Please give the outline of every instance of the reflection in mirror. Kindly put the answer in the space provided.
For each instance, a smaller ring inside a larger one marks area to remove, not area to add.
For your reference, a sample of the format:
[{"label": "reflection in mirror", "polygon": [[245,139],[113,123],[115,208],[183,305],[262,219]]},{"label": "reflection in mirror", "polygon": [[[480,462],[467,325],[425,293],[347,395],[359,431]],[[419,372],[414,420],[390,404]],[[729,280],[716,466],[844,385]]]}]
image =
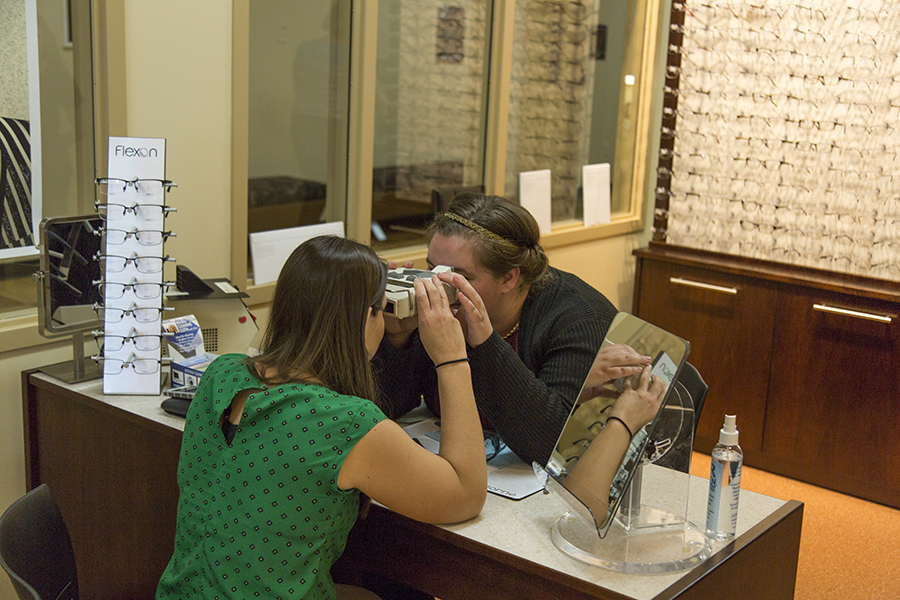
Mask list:
[{"label": "reflection in mirror", "polygon": [[[546,467],[548,488],[556,492],[602,537],[608,529],[630,482],[648,452],[654,458],[662,456],[670,446],[665,443],[649,443],[653,440],[666,440],[674,428],[681,430],[684,411],[665,411],[664,407],[671,403],[673,384],[687,358],[690,346],[686,341],[627,313],[619,313],[611,324],[591,371],[588,375]],[[641,355],[653,357],[650,373],[660,378],[649,385],[665,385],[665,395],[655,418],[637,431],[620,461],[612,452],[605,436],[599,436],[606,426],[612,408],[621,393],[631,387],[637,388],[640,384],[638,375],[626,382],[619,380],[607,382],[597,380],[604,349],[615,344],[625,344]],[[662,437],[656,435],[655,427],[665,431]],[[673,414],[672,419],[662,419],[661,414]]]},{"label": "reflection in mirror", "polygon": [[42,221],[40,229],[41,269],[35,278],[38,282],[39,330],[44,337],[56,337],[67,334],[73,334],[73,361],[51,366],[49,373],[68,382],[84,380],[91,369],[84,361],[83,332],[103,326],[93,308],[95,303],[102,303],[98,283],[102,280],[100,264],[94,257],[102,251],[102,220],[96,215],[73,217],[51,218]]}]

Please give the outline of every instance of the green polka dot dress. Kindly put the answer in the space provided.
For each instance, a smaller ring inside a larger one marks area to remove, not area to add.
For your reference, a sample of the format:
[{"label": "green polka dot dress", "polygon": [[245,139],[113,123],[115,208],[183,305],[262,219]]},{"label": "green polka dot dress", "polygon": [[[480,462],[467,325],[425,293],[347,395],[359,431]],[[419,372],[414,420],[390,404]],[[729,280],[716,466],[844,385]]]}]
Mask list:
[{"label": "green polka dot dress", "polygon": [[[358,515],[359,492],[340,490],[336,481],[341,465],[354,444],[386,416],[371,401],[338,394],[326,388],[307,384],[290,384],[267,388],[246,368],[244,355],[230,354],[217,358],[205,371],[187,415],[178,472],[180,492],[174,553],[158,585],[158,599],[275,598],[332,599],[336,596],[329,569],[345,547],[347,536]],[[249,397],[232,443],[227,444],[219,421],[236,393],[249,388],[264,390]]]}]

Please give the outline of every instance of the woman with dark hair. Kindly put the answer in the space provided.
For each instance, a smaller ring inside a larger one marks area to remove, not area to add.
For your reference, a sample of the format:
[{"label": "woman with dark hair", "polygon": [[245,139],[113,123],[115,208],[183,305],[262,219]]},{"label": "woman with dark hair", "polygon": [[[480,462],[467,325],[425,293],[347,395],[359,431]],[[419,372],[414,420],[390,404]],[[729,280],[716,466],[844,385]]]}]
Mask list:
[{"label": "woman with dark hair", "polygon": [[302,244],[288,257],[277,282],[269,319],[258,356],[224,355],[215,360],[203,375],[187,415],[178,474],[180,491],[175,551],[158,587],[157,598],[243,598],[259,595],[266,597],[336,598],[329,570],[343,549],[358,512],[361,491],[396,512],[426,522],[458,522],[478,515],[486,497],[486,471],[484,449],[460,322],[452,314],[444,288],[436,278],[416,281],[419,339],[435,363],[443,417],[440,455],[432,454],[416,443],[369,399],[379,399],[369,361],[383,338],[386,267],[369,247],[338,237],[317,237]]},{"label": "woman with dark hair", "polygon": [[[617,311],[608,299],[576,276],[550,267],[540,241],[539,227],[529,211],[501,197],[467,193],[457,196],[444,214],[438,215],[428,229],[428,266],[452,266],[455,272],[438,275],[442,281],[452,284],[475,310],[470,312],[465,303],[462,310],[476,400],[485,426],[495,430],[506,444],[523,459],[545,465]],[[386,318],[386,334],[374,361],[382,389],[397,416],[415,407],[422,396],[433,411],[439,412],[435,374],[422,347],[415,317],[401,320]],[[604,373],[594,373],[605,381],[638,374],[652,360],[623,345],[606,348],[600,364]],[[634,432],[644,425],[637,417],[629,425]]]}]

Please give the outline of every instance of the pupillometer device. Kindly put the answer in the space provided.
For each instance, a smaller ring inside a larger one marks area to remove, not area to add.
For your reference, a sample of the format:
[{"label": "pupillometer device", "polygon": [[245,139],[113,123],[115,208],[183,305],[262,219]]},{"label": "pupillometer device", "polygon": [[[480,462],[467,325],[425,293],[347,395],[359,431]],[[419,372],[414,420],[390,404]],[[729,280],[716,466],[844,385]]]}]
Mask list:
[{"label": "pupillometer device", "polygon": [[[408,268],[396,268],[388,271],[385,296],[386,300],[385,312],[398,318],[410,317],[416,315],[416,302],[414,284],[415,279],[424,278],[431,278],[435,273],[452,272],[452,267],[444,266],[437,266],[432,270],[424,270]],[[456,288],[444,282],[444,287],[449,301],[452,305],[456,300]]]}]

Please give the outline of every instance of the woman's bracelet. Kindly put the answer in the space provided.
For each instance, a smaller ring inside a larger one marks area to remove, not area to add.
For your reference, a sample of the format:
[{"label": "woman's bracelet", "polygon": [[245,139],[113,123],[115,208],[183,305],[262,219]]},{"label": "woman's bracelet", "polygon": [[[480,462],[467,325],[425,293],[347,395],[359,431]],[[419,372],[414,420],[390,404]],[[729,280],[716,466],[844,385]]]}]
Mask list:
[{"label": "woman's bracelet", "polygon": [[631,430],[629,426],[625,423],[625,421],[620,418],[616,416],[609,416],[607,419],[607,423],[611,420],[615,420],[619,422],[623,425],[630,436],[630,438],[634,438],[634,434]]},{"label": "woman's bracelet", "polygon": [[446,365],[463,362],[468,362],[469,360],[466,356],[465,358],[461,358],[453,360],[446,361],[435,365],[435,369]]}]

